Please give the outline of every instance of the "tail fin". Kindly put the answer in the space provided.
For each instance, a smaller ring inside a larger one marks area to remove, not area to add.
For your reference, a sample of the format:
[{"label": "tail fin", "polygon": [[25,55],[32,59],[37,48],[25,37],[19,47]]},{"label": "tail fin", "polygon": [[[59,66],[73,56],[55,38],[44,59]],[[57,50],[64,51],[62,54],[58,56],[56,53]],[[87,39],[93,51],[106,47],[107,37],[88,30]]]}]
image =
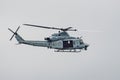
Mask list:
[{"label": "tail fin", "polygon": [[18,29],[19,31],[20,25],[15,32],[13,31],[9,28],[7,29],[9,30],[13,33],[12,37],[9,39],[12,40],[12,39],[15,35],[16,40],[20,43],[21,43],[25,40],[17,33]]},{"label": "tail fin", "polygon": [[16,40],[20,43],[24,42],[24,39],[18,34],[15,35]]}]

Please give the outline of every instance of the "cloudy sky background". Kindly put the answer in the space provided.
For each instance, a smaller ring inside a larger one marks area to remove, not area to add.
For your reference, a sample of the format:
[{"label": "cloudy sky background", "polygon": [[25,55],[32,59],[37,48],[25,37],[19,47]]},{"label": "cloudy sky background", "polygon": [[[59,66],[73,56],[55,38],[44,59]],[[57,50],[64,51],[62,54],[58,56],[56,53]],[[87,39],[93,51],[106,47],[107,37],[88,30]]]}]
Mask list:
[{"label": "cloudy sky background", "polygon": [[[120,80],[120,49],[119,45],[120,37],[119,38],[120,30],[120,0],[8,0],[0,0],[0,80],[81,80]],[[80,53],[66,53],[59,52],[57,53],[52,50],[46,48],[42,48],[25,45],[16,45],[17,42],[14,37],[11,42],[9,39],[12,35],[12,33],[8,31],[8,27],[15,31],[18,26],[21,25],[21,29],[17,32],[25,39],[36,40],[42,40],[46,37],[58,31],[52,30],[48,30],[23,26],[24,23],[38,24],[39,25],[57,27],[61,27],[65,28],[71,26],[79,30],[76,32],[68,32],[73,36],[83,36],[84,42],[91,44],[87,51],[83,51]]]}]

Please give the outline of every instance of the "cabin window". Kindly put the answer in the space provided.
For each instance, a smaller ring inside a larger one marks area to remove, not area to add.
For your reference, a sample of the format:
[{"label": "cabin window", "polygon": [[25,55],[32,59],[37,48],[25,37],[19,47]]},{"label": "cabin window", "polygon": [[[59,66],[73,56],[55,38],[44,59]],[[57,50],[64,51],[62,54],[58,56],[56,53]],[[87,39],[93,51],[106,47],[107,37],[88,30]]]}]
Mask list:
[{"label": "cabin window", "polygon": [[67,41],[63,41],[63,48],[68,48],[73,47],[73,41],[71,40]]}]

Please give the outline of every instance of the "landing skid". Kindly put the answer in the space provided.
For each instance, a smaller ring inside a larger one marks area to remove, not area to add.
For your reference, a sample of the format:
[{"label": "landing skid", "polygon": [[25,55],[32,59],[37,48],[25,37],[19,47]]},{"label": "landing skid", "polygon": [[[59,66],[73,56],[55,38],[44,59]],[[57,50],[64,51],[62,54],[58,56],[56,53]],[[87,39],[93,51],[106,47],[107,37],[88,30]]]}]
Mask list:
[{"label": "landing skid", "polygon": [[78,49],[74,49],[66,50],[57,49],[53,51],[56,52],[81,52],[81,49],[76,50]]}]

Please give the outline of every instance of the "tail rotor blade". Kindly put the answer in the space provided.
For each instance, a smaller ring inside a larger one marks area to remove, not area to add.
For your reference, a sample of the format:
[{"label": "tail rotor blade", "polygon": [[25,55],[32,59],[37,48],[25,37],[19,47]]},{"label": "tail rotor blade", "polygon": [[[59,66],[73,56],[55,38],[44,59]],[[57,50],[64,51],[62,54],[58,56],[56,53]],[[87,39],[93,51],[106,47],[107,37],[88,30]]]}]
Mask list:
[{"label": "tail rotor blade", "polygon": [[15,34],[15,32],[10,39],[10,41],[11,41]]},{"label": "tail rotor blade", "polygon": [[17,36],[17,31],[19,30],[20,26],[16,29],[15,33],[14,31],[13,31],[9,28],[7,29],[13,33],[12,37],[9,39],[12,40],[12,39],[16,34]]},{"label": "tail rotor blade", "polygon": [[15,32],[16,34],[19,29],[20,27],[20,25]]},{"label": "tail rotor blade", "polygon": [[12,32],[13,33],[15,32],[13,31],[12,31],[9,27],[8,30]]},{"label": "tail rotor blade", "polygon": [[13,31],[9,28],[7,29],[13,33],[13,34],[11,38],[9,39],[12,40],[13,36],[14,38],[15,32]]}]

